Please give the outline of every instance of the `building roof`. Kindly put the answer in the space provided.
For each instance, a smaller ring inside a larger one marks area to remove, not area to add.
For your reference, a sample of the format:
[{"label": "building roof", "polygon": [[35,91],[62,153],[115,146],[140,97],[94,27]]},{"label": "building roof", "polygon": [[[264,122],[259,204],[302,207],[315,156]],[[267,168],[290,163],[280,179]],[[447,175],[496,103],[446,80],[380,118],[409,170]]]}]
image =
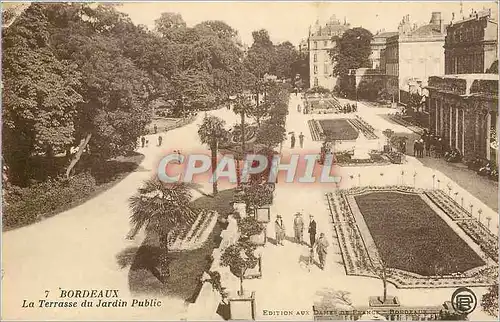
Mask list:
[{"label": "building roof", "polygon": [[388,38],[393,36],[398,35],[398,32],[385,32],[378,34],[374,35],[374,38]]},{"label": "building roof", "polygon": [[411,36],[423,37],[430,36],[441,36],[442,34],[440,31],[440,26],[438,25],[429,24],[427,25],[421,26],[411,33]]}]

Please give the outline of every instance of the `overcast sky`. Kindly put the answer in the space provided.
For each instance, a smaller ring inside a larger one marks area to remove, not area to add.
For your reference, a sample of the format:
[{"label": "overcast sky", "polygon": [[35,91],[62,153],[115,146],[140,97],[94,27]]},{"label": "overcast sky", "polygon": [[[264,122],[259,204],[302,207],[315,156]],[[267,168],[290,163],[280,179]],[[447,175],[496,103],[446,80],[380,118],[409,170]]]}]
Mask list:
[{"label": "overcast sky", "polygon": [[[445,21],[450,21],[453,11],[458,18],[460,10],[460,2],[396,2],[391,2],[227,2],[177,2],[125,3],[119,9],[129,15],[135,23],[147,25],[151,29],[154,25],[154,20],[158,18],[162,12],[173,12],[180,13],[189,26],[193,25],[205,20],[223,20],[238,31],[243,42],[251,45],[252,41],[251,32],[263,28],[268,30],[273,42],[291,41],[295,45],[307,36],[309,25],[313,24],[319,18],[320,22],[324,22],[334,13],[343,23],[344,15],[352,27],[362,26],[373,32],[379,29],[384,29],[388,31],[396,31],[399,22],[405,14],[409,14],[411,22],[420,25],[428,23],[433,11],[441,11]],[[479,2],[463,1],[463,11],[467,16],[472,8],[478,11],[484,7],[491,8],[494,15],[498,15],[497,7],[494,2]]]}]

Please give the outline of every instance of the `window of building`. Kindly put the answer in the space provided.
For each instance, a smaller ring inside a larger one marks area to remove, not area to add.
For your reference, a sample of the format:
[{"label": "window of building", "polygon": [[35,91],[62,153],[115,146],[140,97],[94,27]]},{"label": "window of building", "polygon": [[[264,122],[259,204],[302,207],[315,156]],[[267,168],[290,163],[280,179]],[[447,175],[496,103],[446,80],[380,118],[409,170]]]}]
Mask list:
[{"label": "window of building", "polygon": [[318,48],[317,41],[314,41],[314,48],[317,49]]},{"label": "window of building", "polygon": [[317,54],[314,54],[313,58],[314,62],[317,62]]},{"label": "window of building", "polygon": [[324,64],[324,74],[329,74],[329,68],[328,64]]},{"label": "window of building", "polygon": [[325,47],[328,46],[328,40],[326,40],[325,39],[324,44]]},{"label": "window of building", "polygon": [[318,79],[316,76],[314,79],[314,86],[317,87],[318,85]]},{"label": "window of building", "polygon": [[314,65],[314,74],[317,74],[318,70],[317,65]]}]

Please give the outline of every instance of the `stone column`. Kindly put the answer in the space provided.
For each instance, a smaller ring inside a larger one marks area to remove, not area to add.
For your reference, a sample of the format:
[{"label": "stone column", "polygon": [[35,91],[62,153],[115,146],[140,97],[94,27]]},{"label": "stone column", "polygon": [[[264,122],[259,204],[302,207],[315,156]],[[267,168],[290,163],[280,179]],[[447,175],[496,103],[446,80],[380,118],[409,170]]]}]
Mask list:
[{"label": "stone column", "polygon": [[459,149],[459,139],[458,141],[459,133],[458,135],[459,129],[459,113],[460,111],[458,106],[455,106],[455,148],[458,149]]},{"label": "stone column", "polygon": [[454,109],[452,105],[451,104],[447,105],[449,106],[449,140],[448,145],[449,143],[450,148],[453,147],[452,142],[452,137],[453,119],[453,109]]},{"label": "stone column", "polygon": [[461,132],[462,138],[462,151],[461,149],[462,155],[465,155],[465,135],[466,131],[465,120],[465,106],[462,106],[462,114],[461,112],[462,118],[462,134]]},{"label": "stone column", "polygon": [[486,121],[486,127],[485,131],[486,137],[486,157],[489,161],[490,159],[490,152],[491,154],[490,147],[490,137],[491,119],[491,114],[489,110],[489,106],[488,105],[488,109]]}]

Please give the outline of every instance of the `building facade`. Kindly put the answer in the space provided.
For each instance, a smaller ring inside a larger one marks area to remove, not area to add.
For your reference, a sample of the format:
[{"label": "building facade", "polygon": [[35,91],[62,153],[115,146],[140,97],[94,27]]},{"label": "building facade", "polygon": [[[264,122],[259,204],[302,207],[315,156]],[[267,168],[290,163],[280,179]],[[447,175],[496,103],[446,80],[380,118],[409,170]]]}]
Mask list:
[{"label": "building facade", "polygon": [[326,25],[320,25],[318,20],[312,29],[310,29],[308,39],[310,78],[310,87],[324,87],[332,90],[336,84],[337,78],[332,76],[333,64],[329,52],[336,46],[338,38],[342,37],[343,33],[351,27],[345,20],[343,24],[333,16],[332,16]]},{"label": "building facade", "polygon": [[427,80],[430,75],[444,75],[444,55],[445,25],[440,12],[433,12],[429,24],[417,28],[416,24],[411,24],[409,14],[403,18],[398,27],[398,34],[387,38],[385,49],[381,50],[383,54],[385,63],[386,83],[386,88],[396,101],[406,104],[410,93],[417,92],[423,86],[427,85]]},{"label": "building facade", "polygon": [[446,145],[459,150],[466,160],[478,157],[490,160],[495,160],[498,152],[498,142],[496,136],[498,112],[498,89],[499,79],[498,74],[461,74],[457,75],[434,76],[429,78],[430,127],[431,131],[442,137]]},{"label": "building facade", "polygon": [[445,44],[445,74],[460,74],[485,73],[498,58],[498,44],[497,40],[498,26],[498,22],[492,18],[490,10],[477,13],[473,13],[467,18],[461,21],[453,22],[448,26]]},{"label": "building facade", "polygon": [[374,35],[370,45],[371,45],[371,54],[369,58],[372,64],[371,69],[381,70],[380,71],[385,73],[385,60],[383,56],[383,53],[386,47],[387,41],[388,38],[394,36],[398,34],[397,32],[385,32],[384,30],[380,30]]}]

